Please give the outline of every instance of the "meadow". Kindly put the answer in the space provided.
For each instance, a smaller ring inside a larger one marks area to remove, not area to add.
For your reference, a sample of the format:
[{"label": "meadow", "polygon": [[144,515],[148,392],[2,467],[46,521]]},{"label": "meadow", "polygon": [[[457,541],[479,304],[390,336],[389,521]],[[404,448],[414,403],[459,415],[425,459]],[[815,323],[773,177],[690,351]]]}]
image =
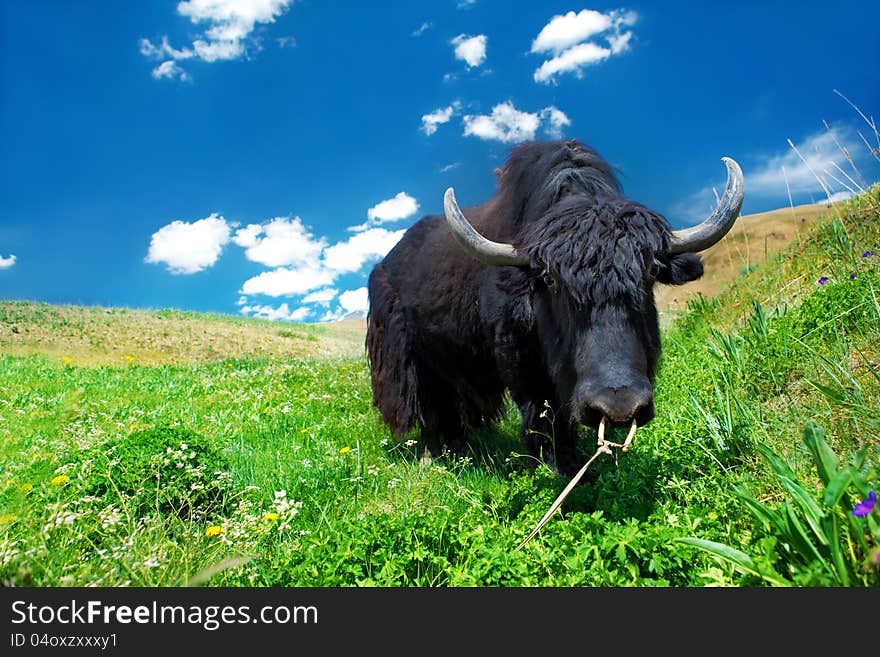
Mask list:
[{"label": "meadow", "polygon": [[[497,426],[474,433],[468,455],[433,461],[421,458],[414,437],[393,440],[372,405],[362,326],[288,324],[186,312],[55,306],[26,302],[0,302],[0,582],[16,586],[258,586],[529,587],[880,586],[880,506],[870,504],[880,486],[880,187],[876,186],[845,203],[827,207],[778,247],[733,268],[725,287],[692,293],[663,305],[663,354],[656,382],[656,418],[638,432],[631,451],[600,458],[537,536],[518,552],[517,548],[569,481],[523,454],[514,406]],[[585,462],[595,450],[595,430],[583,428],[581,446]]]}]

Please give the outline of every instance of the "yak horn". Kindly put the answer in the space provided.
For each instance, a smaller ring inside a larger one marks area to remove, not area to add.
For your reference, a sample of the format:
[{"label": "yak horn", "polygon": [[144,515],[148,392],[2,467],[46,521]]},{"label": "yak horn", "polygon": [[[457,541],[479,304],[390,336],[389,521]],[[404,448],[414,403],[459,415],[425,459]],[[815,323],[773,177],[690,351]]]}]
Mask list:
[{"label": "yak horn", "polygon": [[744,194],[743,174],[737,162],[725,156],[722,160],[726,165],[728,173],[728,179],[725,191],[712,215],[699,225],[685,229],[673,231],[670,254],[676,254],[702,251],[717,243],[730,230],[738,216],[742,205]]},{"label": "yak horn", "polygon": [[455,240],[468,255],[485,264],[495,266],[522,266],[530,264],[528,258],[518,253],[512,245],[491,241],[476,231],[463,214],[456,201],[453,188],[449,187],[444,196],[444,205],[446,218]]}]

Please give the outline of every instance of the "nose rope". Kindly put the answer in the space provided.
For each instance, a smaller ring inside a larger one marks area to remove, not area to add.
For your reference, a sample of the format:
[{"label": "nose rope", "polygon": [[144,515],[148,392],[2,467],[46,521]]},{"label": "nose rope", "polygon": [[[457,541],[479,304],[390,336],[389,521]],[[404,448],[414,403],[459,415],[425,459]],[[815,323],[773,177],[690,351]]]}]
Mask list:
[{"label": "nose rope", "polygon": [[621,448],[623,452],[627,452],[637,430],[637,423],[634,418],[624,443],[614,443],[605,439],[606,416],[603,416],[598,427],[597,442],[598,447],[594,454],[577,473],[556,499],[530,534],[514,551],[518,551],[523,547],[534,537],[560,506],[596,458],[601,454],[612,454],[612,447]]}]

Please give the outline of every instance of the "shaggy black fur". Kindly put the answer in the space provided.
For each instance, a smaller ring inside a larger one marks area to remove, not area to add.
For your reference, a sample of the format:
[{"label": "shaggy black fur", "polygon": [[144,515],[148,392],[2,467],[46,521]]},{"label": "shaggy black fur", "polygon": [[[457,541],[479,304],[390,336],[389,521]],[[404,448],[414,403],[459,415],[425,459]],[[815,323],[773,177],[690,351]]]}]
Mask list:
[{"label": "shaggy black fur", "polygon": [[468,219],[486,238],[511,243],[530,259],[530,267],[489,267],[472,259],[457,246],[443,217],[427,216],[414,225],[369,276],[370,301],[366,345],[370,362],[374,403],[396,436],[418,427],[426,446],[434,456],[445,448],[461,449],[468,429],[497,420],[507,389],[523,414],[522,437],[529,450],[567,474],[577,469],[577,426],[582,423],[594,426],[603,415],[614,423],[647,422],[654,415],[652,381],[661,348],[652,288],[655,281],[679,285],[702,275],[700,259],[692,254],[669,256],[670,228],[664,217],[624,197],[610,166],[591,149],[575,141],[529,142],[516,148],[499,174],[498,190],[485,204],[463,209]]}]

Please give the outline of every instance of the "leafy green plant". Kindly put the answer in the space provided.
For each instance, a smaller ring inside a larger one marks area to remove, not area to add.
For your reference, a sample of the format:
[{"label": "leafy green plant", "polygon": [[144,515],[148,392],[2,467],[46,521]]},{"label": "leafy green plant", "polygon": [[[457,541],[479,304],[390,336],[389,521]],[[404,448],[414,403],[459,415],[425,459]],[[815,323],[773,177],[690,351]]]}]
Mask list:
[{"label": "leafy green plant", "polygon": [[[734,486],[735,495],[776,539],[777,563],[757,559],[731,546],[695,537],[684,537],[676,540],[705,551],[730,563],[739,571],[756,577],[773,586],[810,585],[852,586],[880,584],[880,516],[876,510],[877,467],[866,468],[866,446],[846,462],[842,462],[828,445],[821,427],[810,421],[803,431],[803,441],[811,457],[823,489],[816,494],[811,493],[809,484],[801,480],[783,459],[766,446],[757,446],[787,497],[777,509],[755,498],[753,493],[743,484]],[[862,507],[868,511],[863,514],[858,512]],[[853,506],[855,498],[863,500]]]},{"label": "leafy green plant", "polygon": [[821,339],[826,333],[852,332],[868,322],[876,326],[880,318],[877,313],[876,291],[880,286],[880,277],[873,269],[866,269],[851,279],[845,278],[842,273],[840,282],[824,276],[818,281],[825,279],[802,303],[793,328],[801,338],[807,339],[818,333],[815,338]]},{"label": "leafy green plant", "polygon": [[872,374],[873,380],[863,384],[846,368],[826,357],[820,356],[819,365],[826,375],[824,382],[808,378],[807,382],[821,393],[833,409],[844,412],[855,420],[855,425],[858,429],[880,434],[880,410],[875,402],[880,386],[880,373],[872,366],[871,361],[862,354],[859,354],[866,370]]},{"label": "leafy green plant", "polygon": [[714,393],[714,401],[703,404],[694,394],[688,394],[693,417],[700,433],[708,435],[714,447],[711,453],[714,460],[724,469],[736,461],[749,446],[750,441],[747,436],[748,429],[753,426],[754,420],[751,413],[738,397],[736,388],[723,368],[711,382]]},{"label": "leafy green plant", "polygon": [[193,431],[180,427],[165,426],[132,433],[119,442],[109,446],[103,445],[91,450],[92,471],[84,483],[84,493],[118,502],[122,500],[132,514],[141,515],[153,510],[163,513],[174,513],[184,517],[197,513],[204,515],[220,512],[226,503],[229,486],[229,467],[225,458],[200,435]]},{"label": "leafy green plant", "polygon": [[726,334],[713,328],[710,332],[707,342],[707,346],[709,353],[715,357],[723,364],[729,364],[733,366],[738,377],[742,377],[746,365],[746,361],[743,349],[743,339],[736,334]]}]

